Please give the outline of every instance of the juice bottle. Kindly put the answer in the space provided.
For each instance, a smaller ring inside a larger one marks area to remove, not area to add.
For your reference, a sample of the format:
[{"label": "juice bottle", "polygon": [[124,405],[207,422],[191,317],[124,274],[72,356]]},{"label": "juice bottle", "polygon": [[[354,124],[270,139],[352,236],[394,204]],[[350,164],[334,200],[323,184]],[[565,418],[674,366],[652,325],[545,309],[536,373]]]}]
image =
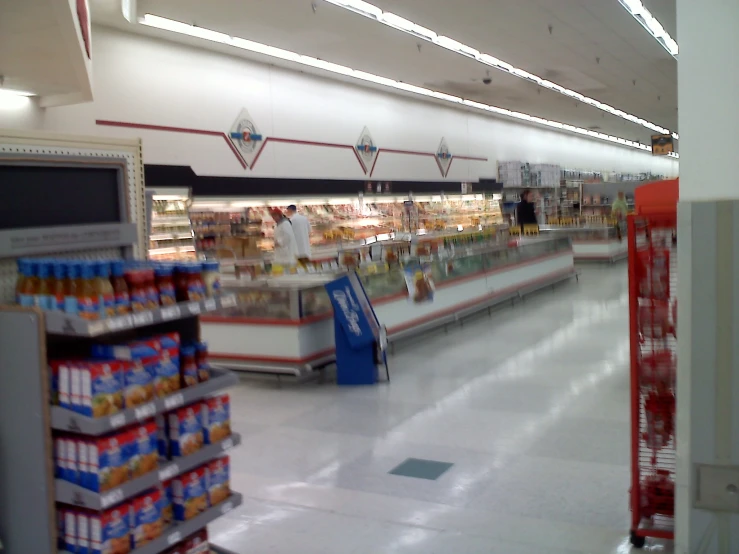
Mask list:
[{"label": "juice bottle", "polygon": [[115,308],[117,314],[125,314],[130,312],[130,299],[129,290],[124,277],[124,264],[122,260],[116,260],[111,263],[112,278],[111,283],[113,288],[115,299]]},{"label": "juice bottle", "polygon": [[99,296],[95,286],[95,265],[91,262],[81,262],[81,277],[78,282],[80,283],[77,293],[78,315],[85,319],[92,320],[96,320],[100,318]]},{"label": "juice bottle", "polygon": [[108,262],[101,261],[95,263],[95,278],[94,282],[99,301],[100,317],[103,318],[113,317],[115,314],[115,297],[113,287],[110,281],[110,266]]},{"label": "juice bottle", "polygon": [[188,268],[188,264],[180,264],[176,266],[174,274],[174,279],[177,301],[188,301],[188,280],[189,282]]},{"label": "juice bottle", "polygon": [[65,288],[66,284],[65,280],[66,272],[66,266],[62,263],[58,261],[55,261],[52,266],[53,282],[51,289],[52,296],[50,310],[57,311],[65,311]]},{"label": "juice bottle", "polygon": [[146,309],[152,310],[158,308],[160,304],[159,292],[156,286],[155,273],[153,269],[146,268],[142,270],[145,282],[145,290],[147,302],[146,303]]},{"label": "juice bottle", "polygon": [[80,285],[80,275],[81,267],[79,262],[70,262],[65,265],[66,273],[66,278],[64,282],[64,312],[70,314],[77,315],[78,311],[78,307],[77,298]]},{"label": "juice bottle", "polygon": [[18,299],[18,304],[25,307],[33,307],[36,293],[37,278],[34,274],[37,264],[27,259],[23,261],[22,268],[24,276],[21,289],[17,295]]},{"label": "juice bottle", "polygon": [[38,262],[38,269],[37,274],[39,283],[34,298],[34,305],[44,310],[48,310],[49,308],[51,293],[51,275],[51,263],[47,260],[42,260]]},{"label": "juice bottle", "polygon": [[162,264],[157,266],[155,270],[156,284],[159,294],[161,306],[166,306],[175,304],[177,301],[174,281],[173,280],[173,266],[166,264]]}]

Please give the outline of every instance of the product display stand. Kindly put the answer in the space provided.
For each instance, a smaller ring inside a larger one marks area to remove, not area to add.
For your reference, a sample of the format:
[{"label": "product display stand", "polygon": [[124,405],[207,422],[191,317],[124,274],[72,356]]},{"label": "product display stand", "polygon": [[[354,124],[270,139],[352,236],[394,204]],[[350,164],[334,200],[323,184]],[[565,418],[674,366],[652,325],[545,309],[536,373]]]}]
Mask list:
[{"label": "product display stand", "polygon": [[637,547],[643,547],[647,537],[673,540],[674,536],[676,452],[675,435],[677,344],[676,312],[677,302],[677,264],[675,244],[676,216],[675,212],[628,216],[629,304],[631,367],[631,435],[632,444],[630,505],[632,514],[631,529],[631,543]]},{"label": "product display stand", "polygon": [[382,355],[386,368],[386,374],[389,381],[389,372],[384,351],[386,340],[380,340],[383,332],[365,291],[356,273],[351,273],[325,285],[333,308],[336,351],[337,377],[337,385],[364,385],[377,383],[378,347],[382,350]]},{"label": "product display stand", "polygon": [[[3,385],[0,389],[0,438],[3,450],[3,470],[0,482],[5,500],[0,507],[0,532],[14,552],[55,552],[57,541],[56,503],[95,511],[101,511],[125,501],[159,484],[216,458],[240,443],[240,436],[236,434],[184,457],[162,462],[157,470],[103,493],[98,493],[54,477],[53,464],[52,432],[68,432],[80,435],[97,436],[196,401],[234,384],[238,380],[233,373],[212,369],[210,380],[116,414],[93,418],[50,404],[50,377],[47,367],[48,357],[81,355],[89,350],[93,342],[115,342],[160,333],[177,331],[185,342],[199,339],[199,319],[191,310],[197,304],[199,314],[223,305],[231,305],[233,297],[223,297],[212,303],[185,303],[177,305],[179,317],[163,320],[154,316],[155,312],[142,312],[145,318],[130,317],[130,324],[115,330],[106,324],[113,320],[90,322],[64,314],[45,314],[34,309],[6,306],[0,312],[0,365],[4,374]],[[157,554],[204,527],[210,522],[241,504],[242,496],[234,492],[229,498],[185,522],[179,522],[165,529],[160,537],[133,552],[137,554]]]}]

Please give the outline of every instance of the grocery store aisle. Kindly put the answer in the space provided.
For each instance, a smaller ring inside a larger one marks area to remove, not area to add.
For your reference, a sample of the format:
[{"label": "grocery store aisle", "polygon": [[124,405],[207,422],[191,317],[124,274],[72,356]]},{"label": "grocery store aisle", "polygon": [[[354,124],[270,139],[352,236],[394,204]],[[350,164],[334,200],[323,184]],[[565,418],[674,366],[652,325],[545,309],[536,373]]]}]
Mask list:
[{"label": "grocery store aisle", "polygon": [[[530,299],[523,304],[401,349],[391,360],[393,383],[369,388],[344,388],[317,384],[279,387],[273,382],[247,382],[231,390],[234,429],[243,434],[243,445],[232,452],[232,486],[245,494],[245,504],[210,527],[213,541],[238,553],[366,554],[379,553],[619,554],[628,552],[629,429],[627,284],[625,264],[610,267],[584,267],[580,281]],[[416,476],[389,474],[409,458],[442,462],[445,466],[414,462],[400,468]]]}]

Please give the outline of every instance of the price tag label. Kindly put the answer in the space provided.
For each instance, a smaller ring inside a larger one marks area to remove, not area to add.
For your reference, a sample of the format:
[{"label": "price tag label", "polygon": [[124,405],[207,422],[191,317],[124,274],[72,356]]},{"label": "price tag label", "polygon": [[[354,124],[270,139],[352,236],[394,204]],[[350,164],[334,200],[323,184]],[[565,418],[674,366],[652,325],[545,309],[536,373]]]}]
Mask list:
[{"label": "price tag label", "polygon": [[110,420],[110,426],[115,429],[121,427],[126,424],[126,419],[125,414],[121,413],[114,415],[110,417],[109,422]]},{"label": "price tag label", "polygon": [[133,324],[137,326],[141,326],[148,325],[154,322],[154,316],[153,312],[149,311],[142,312],[136,313],[132,316],[133,320]]},{"label": "price tag label", "polygon": [[230,449],[234,447],[233,438],[229,438],[221,442],[222,450],[225,451]]},{"label": "price tag label", "polygon": [[134,413],[137,420],[141,420],[149,418],[154,416],[157,412],[155,402],[150,402],[136,408]]},{"label": "price tag label", "polygon": [[162,468],[159,472],[159,480],[164,481],[168,480],[172,478],[180,473],[180,469],[176,463],[172,463]]},{"label": "price tag label", "polygon": [[222,515],[227,513],[231,511],[233,508],[233,504],[231,501],[227,501],[229,502],[226,502],[222,505],[220,510]]},{"label": "price tag label", "polygon": [[112,331],[116,331],[131,328],[133,324],[131,316],[120,316],[108,320],[108,328]]},{"label": "price tag label", "polygon": [[180,307],[175,305],[176,306],[172,306],[166,307],[161,309],[161,314],[162,320],[166,321],[179,318],[181,316],[181,312]]},{"label": "price tag label", "polygon": [[232,296],[228,296],[222,297],[221,302],[222,307],[227,308],[236,306],[236,296],[234,295],[230,295]]},{"label": "price tag label", "polygon": [[104,333],[106,329],[106,322],[98,321],[99,322],[90,323],[88,327],[89,333],[92,335],[98,335]]},{"label": "price tag label", "polygon": [[171,533],[167,536],[167,542],[170,546],[182,541],[181,531],[176,531]]},{"label": "price tag label", "polygon": [[206,311],[214,311],[216,308],[216,300],[212,298],[205,300],[204,307]]},{"label": "price tag label", "polygon": [[188,308],[191,314],[196,315],[201,313],[201,309],[200,304],[199,302],[192,302],[188,304]]},{"label": "price tag label", "polygon": [[103,508],[107,508],[124,500],[124,495],[123,490],[119,488],[108,492],[101,497],[101,505]]},{"label": "price tag label", "polygon": [[166,410],[170,410],[184,405],[184,397],[182,393],[177,393],[172,395],[171,395],[164,398],[164,405]]}]

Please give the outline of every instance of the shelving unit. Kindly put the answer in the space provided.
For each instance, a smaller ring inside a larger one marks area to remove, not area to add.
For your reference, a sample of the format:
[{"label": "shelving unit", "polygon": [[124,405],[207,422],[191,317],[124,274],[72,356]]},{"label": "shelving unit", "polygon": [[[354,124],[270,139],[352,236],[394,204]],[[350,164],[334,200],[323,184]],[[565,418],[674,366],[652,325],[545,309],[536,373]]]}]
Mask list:
[{"label": "shelving unit", "polygon": [[[155,415],[198,400],[232,385],[237,380],[230,372],[213,370],[208,381],[108,417],[92,419],[51,404],[51,375],[47,360],[59,357],[88,357],[92,343],[123,342],[153,334],[177,331],[185,342],[199,339],[201,314],[235,305],[235,298],[227,296],[98,321],[85,321],[75,316],[12,305],[0,305],[0,363],[4,376],[0,394],[0,443],[3,451],[0,484],[4,499],[0,504],[0,533],[4,548],[13,553],[59,553],[57,506],[68,506],[75,510],[96,510],[122,502],[170,476],[174,476],[213,459],[240,443],[241,437],[235,434],[186,457],[160,462],[160,468],[101,495],[55,478],[53,437],[58,433],[93,437],[145,420],[151,420]],[[14,302],[17,257],[56,256],[79,259],[131,259],[147,257],[149,230],[143,179],[143,159],[140,141],[85,137],[63,137],[3,130],[0,136],[0,172],[4,170],[1,180],[15,192],[6,199],[26,225],[0,231],[0,302]],[[166,528],[160,538],[132,552],[136,554],[158,554],[242,503],[242,497],[236,493],[188,521]],[[25,207],[34,205],[23,200],[31,189],[36,196],[64,195],[73,211],[57,221]],[[106,191],[94,202],[78,187],[64,188],[64,182],[54,178],[54,171],[64,172],[72,168],[92,183],[91,189]],[[11,169],[20,163],[30,169],[20,177]],[[172,223],[182,224],[180,213],[172,215]],[[68,221],[99,222],[72,224]],[[157,230],[157,236],[169,232]]]},{"label": "shelving unit", "polygon": [[[20,307],[3,307],[0,311],[0,366],[13,375],[0,390],[0,415],[3,419],[4,459],[12,479],[5,478],[1,485],[6,493],[6,502],[17,508],[12,527],[2,529],[14,546],[25,552],[56,552],[57,532],[55,509],[58,504],[94,511],[102,511],[133,498],[167,480],[191,470],[217,458],[241,443],[240,435],[234,434],[214,444],[208,445],[188,456],[160,462],[158,469],[105,492],[97,493],[53,476],[52,433],[61,432],[84,436],[99,436],[133,424],[150,420],[157,415],[201,400],[236,383],[238,379],[230,371],[213,369],[209,380],[139,406],[108,416],[92,418],[50,403],[48,357],[89,350],[93,342],[124,340],[177,330],[185,342],[199,338],[199,314],[235,305],[234,296],[227,296],[212,302],[176,304],[178,317],[163,318],[160,310],[142,313],[146,318],[121,318],[127,325],[108,325],[113,321],[85,322],[77,318]],[[158,554],[242,503],[241,494],[234,493],[227,499],[186,522],[177,522],[164,530],[159,538],[132,553],[137,554]],[[9,427],[18,428],[15,433],[9,432]]]}]

